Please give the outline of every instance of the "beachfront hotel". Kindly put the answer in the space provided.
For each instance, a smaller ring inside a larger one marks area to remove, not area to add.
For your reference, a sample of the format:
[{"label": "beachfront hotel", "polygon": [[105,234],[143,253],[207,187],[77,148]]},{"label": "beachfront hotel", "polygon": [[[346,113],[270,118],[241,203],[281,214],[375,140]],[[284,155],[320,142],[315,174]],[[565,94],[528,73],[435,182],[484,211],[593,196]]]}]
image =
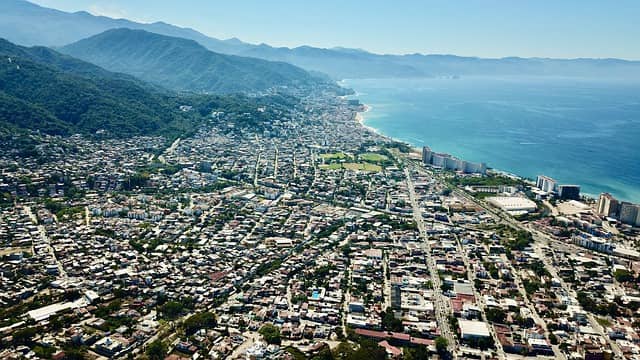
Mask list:
[{"label": "beachfront hotel", "polygon": [[422,160],[424,164],[448,170],[459,171],[465,173],[474,173],[485,174],[487,168],[485,163],[479,163],[471,162],[457,158],[449,154],[433,152],[428,146],[424,146],[422,152]]}]

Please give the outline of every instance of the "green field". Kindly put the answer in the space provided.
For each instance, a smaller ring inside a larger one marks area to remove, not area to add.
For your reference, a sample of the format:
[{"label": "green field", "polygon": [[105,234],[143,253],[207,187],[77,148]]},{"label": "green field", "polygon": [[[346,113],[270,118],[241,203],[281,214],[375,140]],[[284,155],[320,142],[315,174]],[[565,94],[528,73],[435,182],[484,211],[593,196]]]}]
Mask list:
[{"label": "green field", "polygon": [[327,160],[339,160],[348,158],[349,156],[342,152],[338,152],[334,153],[328,153],[319,155],[324,159]]},{"label": "green field", "polygon": [[336,163],[332,164],[328,164],[320,165],[320,169],[336,170],[342,168],[350,170],[356,170],[376,172],[382,171],[382,167],[378,165],[374,164],[366,163]]},{"label": "green field", "polygon": [[362,153],[364,154],[359,154],[358,157],[362,160],[372,162],[380,162],[385,161],[389,158],[388,157],[384,155],[376,153]]},{"label": "green field", "polygon": [[331,164],[325,164],[318,166],[322,169],[335,170],[340,169],[342,168],[342,164],[338,163],[333,163]]}]

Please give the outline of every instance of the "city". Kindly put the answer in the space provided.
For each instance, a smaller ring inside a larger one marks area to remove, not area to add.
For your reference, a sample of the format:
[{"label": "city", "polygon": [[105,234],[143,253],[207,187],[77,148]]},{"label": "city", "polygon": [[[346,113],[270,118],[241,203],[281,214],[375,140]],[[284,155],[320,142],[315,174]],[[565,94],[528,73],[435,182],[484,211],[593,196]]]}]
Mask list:
[{"label": "city", "polygon": [[0,360],[469,360],[640,360],[640,46],[640,4],[637,0],[491,1],[408,0],[400,3],[381,0],[330,1],[0,0]]},{"label": "city", "polygon": [[[94,358],[159,357],[171,359],[204,358],[286,358],[311,357],[333,352],[335,358],[353,358],[360,351],[370,356],[504,359],[527,357],[574,359],[638,358],[639,295],[636,284],[640,254],[632,249],[638,240],[638,229],[612,218],[621,212],[607,193],[598,202],[581,200],[578,192],[566,190],[561,197],[552,178],[541,177],[535,182],[486,170],[486,164],[449,170],[402,144],[368,131],[355,120],[363,105],[321,92],[309,94],[259,133],[227,121],[202,126],[193,137],[169,141],[160,137],[140,137],[122,140],[48,136],[32,158],[4,152],[1,188],[6,200],[0,215],[0,238],[2,242],[2,358],[86,356]],[[239,114],[215,114],[211,117],[231,119]]]}]

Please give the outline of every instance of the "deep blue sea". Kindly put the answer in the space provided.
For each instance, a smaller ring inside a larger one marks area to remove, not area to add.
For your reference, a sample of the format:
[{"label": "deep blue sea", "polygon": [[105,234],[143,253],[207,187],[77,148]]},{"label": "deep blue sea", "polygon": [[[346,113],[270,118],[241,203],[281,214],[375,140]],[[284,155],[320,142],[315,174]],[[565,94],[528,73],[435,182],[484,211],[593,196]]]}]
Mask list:
[{"label": "deep blue sea", "polygon": [[353,88],[357,93],[356,98],[372,108],[364,115],[364,124],[383,134],[419,147],[427,145],[435,151],[449,153],[468,160],[486,162],[490,167],[530,178],[543,174],[553,177],[561,183],[582,185],[582,193],[596,196],[601,192],[609,192],[623,200],[640,202],[640,82],[559,78],[512,78],[464,77],[458,79],[391,79],[345,80],[343,85]]}]

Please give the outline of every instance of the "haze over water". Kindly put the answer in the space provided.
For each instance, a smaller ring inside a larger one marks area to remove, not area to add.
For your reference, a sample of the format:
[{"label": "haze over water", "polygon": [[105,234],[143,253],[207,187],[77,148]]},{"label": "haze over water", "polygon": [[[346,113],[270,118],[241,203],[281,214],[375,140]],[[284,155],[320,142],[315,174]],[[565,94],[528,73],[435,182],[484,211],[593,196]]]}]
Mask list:
[{"label": "haze over water", "polygon": [[623,200],[640,202],[640,83],[614,80],[597,80],[541,77],[535,78],[509,78],[463,77],[459,79],[392,79],[346,80],[343,84],[356,90],[358,99],[373,108],[364,115],[366,125],[378,130],[383,134],[409,143],[417,147],[428,145],[435,151],[448,153],[473,161],[484,161],[490,167],[530,178],[543,174],[553,177],[563,184],[580,184],[583,193],[595,196],[601,192],[609,192]]}]

